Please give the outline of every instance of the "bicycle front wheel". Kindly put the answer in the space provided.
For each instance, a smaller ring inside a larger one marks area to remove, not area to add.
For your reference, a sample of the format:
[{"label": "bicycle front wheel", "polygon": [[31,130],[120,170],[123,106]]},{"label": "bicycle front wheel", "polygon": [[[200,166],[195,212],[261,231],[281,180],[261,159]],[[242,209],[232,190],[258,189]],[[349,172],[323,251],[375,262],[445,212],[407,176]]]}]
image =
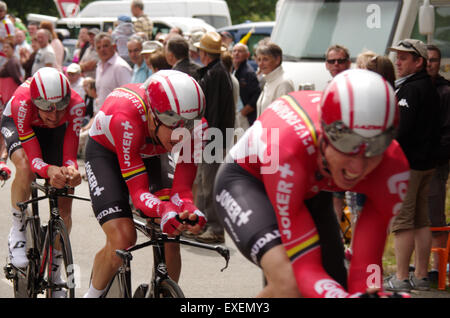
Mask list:
[{"label": "bicycle front wheel", "polygon": [[[53,261],[48,260],[47,265],[47,271],[48,287],[46,290],[46,298],[75,298],[75,273],[71,246],[68,233],[65,225],[62,219],[55,219],[52,225],[53,235],[53,239],[51,243],[51,250],[53,251],[51,259]],[[57,250],[57,252],[52,250]]]},{"label": "bicycle front wheel", "polygon": [[154,293],[154,298],[185,298],[184,294],[179,286],[176,282],[169,278],[161,281],[157,287]]}]

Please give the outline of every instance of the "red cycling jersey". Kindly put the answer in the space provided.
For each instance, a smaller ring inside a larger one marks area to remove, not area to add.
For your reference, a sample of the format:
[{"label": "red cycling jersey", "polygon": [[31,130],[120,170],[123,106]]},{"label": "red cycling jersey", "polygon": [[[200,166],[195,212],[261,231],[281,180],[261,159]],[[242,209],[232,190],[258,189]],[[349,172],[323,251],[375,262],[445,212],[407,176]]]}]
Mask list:
[{"label": "red cycling jersey", "polygon": [[[33,127],[41,127],[48,128],[43,122],[38,113],[38,109],[34,104],[30,96],[30,82],[26,81],[16,90],[13,96],[10,100],[4,112],[5,115],[12,117],[16,126],[21,144],[24,149],[30,163],[32,171],[44,178],[48,178],[47,171],[50,165],[44,162],[39,142],[34,132]],[[79,140],[79,134],[85,114],[86,108],[84,100],[71,88],[71,99],[65,114],[61,119],[57,126],[63,125],[67,123],[64,139],[63,154],[63,166],[73,166],[77,168],[77,155]]]},{"label": "red cycling jersey", "polygon": [[367,288],[373,286],[382,288],[382,259],[389,223],[391,219],[399,210],[406,191],[409,178],[409,166],[406,158],[398,143],[394,140],[385,152],[379,166],[350,191],[366,194],[367,198],[353,237],[353,254],[349,271],[347,291],[330,277],[322,267],[320,243],[316,227],[304,201],[314,196],[320,191],[343,191],[334,184],[333,180],[320,174],[319,169],[320,156],[318,141],[321,134],[319,118],[321,92],[299,91],[283,97],[273,102],[232,149],[230,153],[235,162],[264,183],[266,191],[276,213],[283,244],[291,261],[301,294],[306,297],[347,297],[351,294],[366,292]]},{"label": "red cycling jersey", "polygon": [[[160,216],[158,209],[160,200],[149,192],[149,184],[146,169],[142,158],[162,154],[168,152],[165,148],[152,142],[148,130],[148,110],[145,101],[145,89],[142,84],[128,84],[116,89],[108,96],[96,117],[89,133],[90,137],[106,148],[117,154],[122,175],[132,197],[133,204],[145,214],[152,217]],[[175,171],[171,194],[171,202],[179,206],[183,203],[193,203],[192,184],[195,178],[197,168],[194,162],[194,152],[193,150],[191,160],[178,161]],[[192,138],[198,133],[200,139],[207,126],[207,122],[203,119],[202,124],[195,127]],[[191,150],[194,146],[194,142],[189,142]],[[182,157],[183,151],[181,151],[180,158]]]}]

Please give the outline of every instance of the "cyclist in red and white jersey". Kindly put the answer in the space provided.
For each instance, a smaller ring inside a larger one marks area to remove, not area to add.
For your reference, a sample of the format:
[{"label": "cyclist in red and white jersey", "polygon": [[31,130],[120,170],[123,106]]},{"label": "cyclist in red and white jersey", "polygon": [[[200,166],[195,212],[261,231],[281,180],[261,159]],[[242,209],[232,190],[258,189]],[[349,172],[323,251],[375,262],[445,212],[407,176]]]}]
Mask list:
[{"label": "cyclist in red and white jersey", "polygon": [[[13,218],[13,225],[11,229],[9,239],[10,257],[12,264],[18,267],[23,267],[27,265],[28,261],[25,250],[24,217],[16,205],[17,202],[24,201],[30,197],[30,183],[38,176],[49,180],[50,185],[61,189],[66,185],[74,187],[81,183],[81,176],[78,170],[77,159],[77,153],[79,134],[86,107],[83,100],[70,86],[69,82],[65,76],[54,68],[42,68],[32,77],[19,86],[7,104],[3,113],[1,130],[7,145],[8,155],[15,167],[15,175],[11,187],[11,198]],[[71,227],[71,210],[72,200],[68,198],[61,198],[59,206],[61,210],[61,215],[69,231]]]},{"label": "cyclist in red and white jersey", "polygon": [[[136,232],[132,218],[132,212],[129,202],[129,194],[134,206],[148,216],[161,218],[161,231],[175,236],[187,229],[197,234],[206,222],[206,218],[193,203],[192,188],[197,168],[193,157],[196,153],[193,140],[196,134],[200,136],[200,152],[202,147],[201,137],[207,126],[206,121],[202,120],[205,104],[205,99],[201,88],[195,80],[187,74],[171,70],[155,72],[144,84],[130,84],[117,88],[108,96],[96,117],[90,130],[86,150],[86,174],[88,178],[93,209],[98,221],[106,235],[106,244],[96,255],[93,267],[91,285],[84,297],[100,297],[109,282],[121,264],[121,260],[115,254],[115,250],[126,248],[136,243]],[[173,280],[178,280],[181,268],[180,252],[178,244],[166,244],[166,258],[169,274]],[[182,148],[174,174],[169,164],[167,153],[172,151],[176,145],[188,145],[188,148]],[[161,201],[154,193],[163,188],[170,188],[170,201]],[[186,219],[193,221],[198,220],[196,225],[187,225]],[[185,132],[176,137],[178,131]],[[185,156],[189,150],[191,156]]]},{"label": "cyclist in red and white jersey", "polygon": [[[398,119],[396,102],[393,88],[378,74],[365,70],[348,70],[336,76],[324,92],[298,91],[275,100],[230,151],[226,163],[221,166],[215,184],[215,197],[217,210],[223,220],[227,230],[242,253],[251,261],[262,268],[267,279],[267,285],[258,296],[265,297],[356,297],[371,288],[382,288],[382,258],[389,222],[399,210],[408,184],[408,163],[399,145],[393,138]],[[345,268],[342,242],[331,198],[331,192],[350,190],[367,195],[365,207],[354,233],[354,252],[348,274]]]}]

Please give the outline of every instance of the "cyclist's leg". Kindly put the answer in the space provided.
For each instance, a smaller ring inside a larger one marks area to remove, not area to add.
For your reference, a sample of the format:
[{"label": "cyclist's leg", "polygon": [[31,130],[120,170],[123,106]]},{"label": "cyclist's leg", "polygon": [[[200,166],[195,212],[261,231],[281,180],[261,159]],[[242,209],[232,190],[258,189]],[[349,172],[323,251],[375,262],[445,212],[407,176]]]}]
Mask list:
[{"label": "cyclist's leg", "polygon": [[263,183],[249,174],[236,164],[223,164],[218,172],[215,184],[214,195],[218,215],[223,221],[225,228],[242,254],[252,262],[261,267],[267,280],[267,284],[258,296],[263,297],[296,297],[300,296],[290,261],[282,244],[275,213],[265,190]]},{"label": "cyclist's leg", "polygon": [[132,214],[129,202],[128,190],[120,170],[116,155],[89,138],[87,142],[85,167],[88,180],[91,199],[94,212],[102,228],[106,235],[106,242],[104,247],[96,254],[93,265],[91,287],[85,297],[99,297],[109,281],[114,275],[121,263],[120,259],[115,253],[115,249],[123,249],[135,244],[136,240],[136,231],[132,219]]},{"label": "cyclist's leg", "polygon": [[24,224],[25,218],[23,214],[17,206],[17,202],[28,200],[31,194],[30,185],[34,178],[34,175],[31,170],[26,154],[19,141],[17,129],[11,117],[3,116],[2,121],[2,134],[4,138],[9,156],[15,167],[15,173],[14,178],[11,184],[11,210],[13,218],[13,225],[10,232],[9,239],[10,254],[12,263],[16,266],[23,267],[28,263],[25,250],[25,244],[26,239],[24,229]]}]

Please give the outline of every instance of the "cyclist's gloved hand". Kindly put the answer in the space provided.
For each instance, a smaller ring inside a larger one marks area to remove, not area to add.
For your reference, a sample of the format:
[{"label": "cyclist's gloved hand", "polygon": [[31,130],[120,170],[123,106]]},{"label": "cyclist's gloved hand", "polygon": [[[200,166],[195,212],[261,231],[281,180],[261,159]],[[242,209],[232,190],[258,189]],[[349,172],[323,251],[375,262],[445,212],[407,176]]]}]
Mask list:
[{"label": "cyclist's gloved hand", "polygon": [[205,225],[207,221],[206,216],[188,199],[180,199],[179,195],[177,193],[171,197],[171,202],[175,204],[179,208],[180,216],[181,220],[188,220],[184,223],[187,225],[187,229],[195,234],[199,232]]},{"label": "cyclist's gloved hand", "polygon": [[177,219],[178,213],[178,207],[172,203],[163,201],[159,204],[158,213],[161,218],[161,230],[165,233],[173,235],[178,235],[184,230],[186,226],[180,222],[178,218]]},{"label": "cyclist's gloved hand", "polygon": [[5,180],[9,179],[11,174],[11,170],[9,168],[4,162],[0,161],[0,180]]}]

